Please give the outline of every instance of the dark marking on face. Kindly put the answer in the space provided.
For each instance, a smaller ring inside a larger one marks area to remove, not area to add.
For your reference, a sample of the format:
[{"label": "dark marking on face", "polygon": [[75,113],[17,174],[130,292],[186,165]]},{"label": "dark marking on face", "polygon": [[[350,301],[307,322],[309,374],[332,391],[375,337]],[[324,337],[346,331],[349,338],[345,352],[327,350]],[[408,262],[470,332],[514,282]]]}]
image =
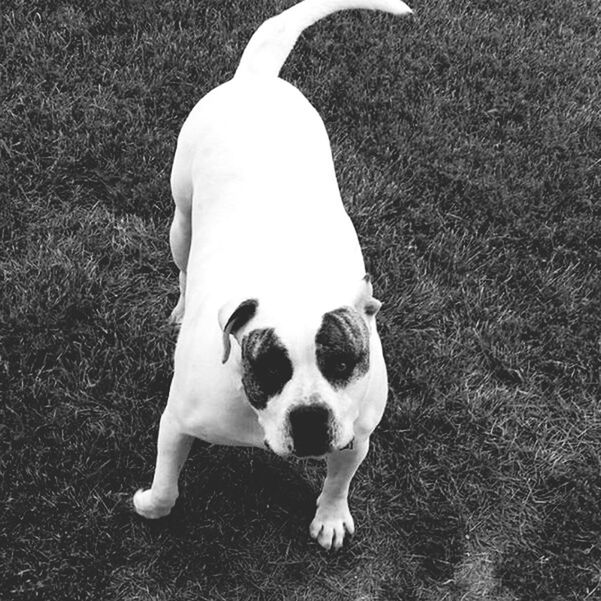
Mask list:
[{"label": "dark marking on face", "polygon": [[293,368],[287,350],[275,332],[273,328],[251,330],[242,340],[242,358],[243,372],[242,383],[249,401],[256,409],[264,409],[270,398],[282,391],[285,385],[292,378]]},{"label": "dark marking on face", "polygon": [[366,374],[369,368],[369,331],[365,322],[356,310],[351,307],[342,307],[324,314],[321,325],[316,336],[316,355],[318,368],[322,374],[334,388],[341,388],[347,385],[352,381]]}]

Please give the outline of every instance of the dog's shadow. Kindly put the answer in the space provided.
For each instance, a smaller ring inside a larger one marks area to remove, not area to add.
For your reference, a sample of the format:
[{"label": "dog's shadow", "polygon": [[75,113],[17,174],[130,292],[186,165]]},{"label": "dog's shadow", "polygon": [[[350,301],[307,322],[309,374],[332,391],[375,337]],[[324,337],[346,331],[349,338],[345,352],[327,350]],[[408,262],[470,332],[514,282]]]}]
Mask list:
[{"label": "dog's shadow", "polygon": [[201,573],[208,578],[224,576],[224,566],[233,574],[240,570],[239,563],[258,570],[263,562],[278,557],[295,556],[297,560],[306,553],[310,545],[318,546],[309,537],[308,528],[315,511],[315,502],[325,475],[325,461],[287,461],[262,450],[210,446],[200,442],[196,442],[180,478],[180,496],[170,515],[158,521],[142,521],[147,537],[163,547],[163,569],[170,573],[169,565],[189,566],[189,573]]},{"label": "dog's shadow", "polygon": [[255,449],[243,449],[211,446],[198,442],[192,453],[182,478],[180,510],[189,512],[189,516],[206,523],[208,519],[215,522],[226,521],[232,527],[239,523],[245,530],[254,520],[269,521],[271,517],[285,518],[291,522],[312,518],[319,484],[317,474],[322,471],[325,476],[325,463],[286,461],[270,453]]}]

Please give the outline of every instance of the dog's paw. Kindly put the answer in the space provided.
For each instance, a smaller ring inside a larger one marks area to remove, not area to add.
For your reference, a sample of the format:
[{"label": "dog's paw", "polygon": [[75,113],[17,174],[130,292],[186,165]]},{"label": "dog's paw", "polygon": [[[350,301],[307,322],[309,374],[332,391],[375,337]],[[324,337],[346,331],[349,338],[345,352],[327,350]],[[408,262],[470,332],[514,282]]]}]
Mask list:
[{"label": "dog's paw", "polygon": [[143,517],[149,519],[157,519],[168,515],[173,507],[175,500],[166,502],[159,502],[153,498],[152,491],[151,489],[146,490],[140,489],[134,495],[133,500],[133,504],[136,512]]},{"label": "dog's paw", "polygon": [[320,496],[317,502],[317,510],[314,518],[310,526],[310,534],[324,549],[328,550],[332,549],[336,550],[342,547],[346,532],[351,536],[354,532],[354,522],[349,509],[347,499],[328,500]]}]

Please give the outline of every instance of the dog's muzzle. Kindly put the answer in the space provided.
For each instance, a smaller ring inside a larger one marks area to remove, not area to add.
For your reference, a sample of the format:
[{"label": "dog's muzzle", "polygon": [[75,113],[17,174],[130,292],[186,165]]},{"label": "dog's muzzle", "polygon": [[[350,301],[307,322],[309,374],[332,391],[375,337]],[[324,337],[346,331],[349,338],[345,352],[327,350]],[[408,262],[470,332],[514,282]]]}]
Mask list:
[{"label": "dog's muzzle", "polygon": [[294,454],[299,457],[321,456],[331,451],[331,425],[332,415],[330,410],[325,405],[302,405],[291,409],[289,416],[289,426],[294,448]]}]

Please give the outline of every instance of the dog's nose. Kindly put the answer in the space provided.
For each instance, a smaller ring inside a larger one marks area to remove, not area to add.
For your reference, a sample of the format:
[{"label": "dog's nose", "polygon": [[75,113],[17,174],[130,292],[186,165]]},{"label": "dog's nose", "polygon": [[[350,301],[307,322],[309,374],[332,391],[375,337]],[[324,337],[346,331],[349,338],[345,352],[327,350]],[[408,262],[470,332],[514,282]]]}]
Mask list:
[{"label": "dog's nose", "polygon": [[294,445],[294,452],[298,457],[311,456],[320,456],[330,451],[331,439],[330,423],[331,417],[331,413],[329,409],[322,405],[302,405],[292,409],[289,414],[289,419],[291,434]]}]

